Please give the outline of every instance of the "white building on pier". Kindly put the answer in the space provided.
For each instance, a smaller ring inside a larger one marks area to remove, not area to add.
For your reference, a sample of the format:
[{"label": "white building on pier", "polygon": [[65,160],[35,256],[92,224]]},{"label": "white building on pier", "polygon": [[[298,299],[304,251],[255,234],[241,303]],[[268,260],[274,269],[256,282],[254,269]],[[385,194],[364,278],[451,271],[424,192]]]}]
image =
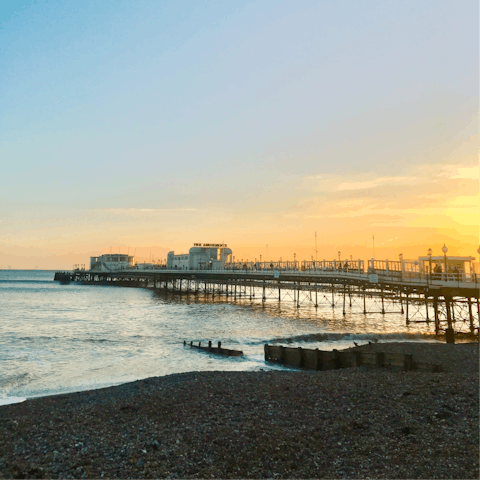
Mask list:
[{"label": "white building on pier", "polygon": [[99,271],[104,272],[124,270],[128,268],[132,268],[135,264],[135,258],[132,256],[120,254],[106,254],[96,257],[90,257],[90,270],[95,271]]},{"label": "white building on pier", "polygon": [[189,254],[176,254],[172,251],[168,253],[167,260],[167,269],[194,270],[220,270],[224,269],[225,262],[232,260],[228,257],[232,255],[232,250],[225,244],[194,244],[194,246],[189,249]]}]

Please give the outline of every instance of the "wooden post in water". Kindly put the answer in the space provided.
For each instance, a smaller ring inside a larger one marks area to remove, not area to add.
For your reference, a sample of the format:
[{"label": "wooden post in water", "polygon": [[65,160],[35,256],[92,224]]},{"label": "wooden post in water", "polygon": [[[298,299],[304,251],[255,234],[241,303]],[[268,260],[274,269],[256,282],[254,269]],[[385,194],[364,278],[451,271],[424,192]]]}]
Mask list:
[{"label": "wooden post in water", "polygon": [[452,323],[452,319],[451,306],[452,297],[448,295],[444,295],[446,311],[447,319],[446,341],[448,343],[454,344],[455,343],[454,332]]},{"label": "wooden post in water", "polygon": [[477,298],[477,318],[479,322],[480,325],[480,298]]},{"label": "wooden post in water", "polygon": [[469,314],[470,327],[470,331],[473,335],[475,330],[474,325],[474,320],[473,316],[472,307],[471,297],[469,297],[467,298]]},{"label": "wooden post in water", "polygon": [[406,297],[406,323],[408,326],[409,322],[409,295],[407,292]]},{"label": "wooden post in water", "polygon": [[425,294],[425,299],[426,317],[426,322],[428,323],[430,322],[429,315],[429,309],[428,296],[426,292]]},{"label": "wooden post in water", "polygon": [[440,327],[439,323],[438,306],[438,297],[436,294],[433,298],[434,315],[435,327],[435,332],[437,336],[439,333]]},{"label": "wooden post in water", "polygon": [[343,284],[343,315],[346,315],[346,309],[345,305],[346,299],[346,286],[347,285]]}]

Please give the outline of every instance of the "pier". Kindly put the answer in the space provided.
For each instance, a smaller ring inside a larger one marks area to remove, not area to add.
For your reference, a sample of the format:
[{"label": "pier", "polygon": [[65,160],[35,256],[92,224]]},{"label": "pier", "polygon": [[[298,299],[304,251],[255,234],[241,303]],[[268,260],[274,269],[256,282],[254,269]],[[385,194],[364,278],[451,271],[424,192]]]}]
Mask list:
[{"label": "pier", "polygon": [[238,299],[260,300],[264,302],[289,302],[295,308],[300,309],[307,305],[317,308],[327,306],[345,313],[364,315],[375,313],[386,315],[393,313],[402,314],[407,325],[413,323],[432,323],[437,335],[445,334],[448,342],[453,342],[454,335],[478,337],[480,312],[480,279],[476,273],[456,273],[428,274],[422,272],[417,264],[384,260],[352,261],[347,265],[341,261],[325,261],[318,262],[274,262],[226,263],[224,269],[215,270],[195,269],[197,270],[159,268],[146,270],[128,269],[108,272],[78,269],[70,272],[57,272],[54,280],[64,283],[75,282],[87,285],[101,285],[150,288],[178,294],[219,298],[234,301]]}]

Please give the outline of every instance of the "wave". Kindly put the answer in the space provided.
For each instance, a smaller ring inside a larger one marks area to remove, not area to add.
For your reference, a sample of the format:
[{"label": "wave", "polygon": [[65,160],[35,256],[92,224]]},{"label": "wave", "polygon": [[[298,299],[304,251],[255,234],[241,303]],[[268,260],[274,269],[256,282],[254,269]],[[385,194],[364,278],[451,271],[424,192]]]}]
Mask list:
[{"label": "wave", "polygon": [[54,283],[53,279],[47,280],[18,280],[4,279],[0,279],[0,284],[45,284],[54,285]]},{"label": "wave", "polygon": [[25,397],[21,397],[11,396],[13,397],[8,397],[0,398],[0,406],[13,404],[18,403],[20,403],[26,400],[26,398]]},{"label": "wave", "polygon": [[0,377],[0,389],[6,389],[6,388],[10,389],[25,385],[29,383],[37,377],[32,373],[26,372],[18,375],[11,375]]},{"label": "wave", "polygon": [[437,337],[433,334],[413,333],[392,332],[388,333],[359,333],[351,332],[339,333],[333,332],[331,333],[321,333],[305,334],[288,337],[276,337],[272,338],[267,341],[262,341],[252,342],[252,344],[273,343],[280,343],[319,342],[354,341],[358,340],[360,341],[377,340],[382,342],[387,341],[424,341],[433,340]]}]

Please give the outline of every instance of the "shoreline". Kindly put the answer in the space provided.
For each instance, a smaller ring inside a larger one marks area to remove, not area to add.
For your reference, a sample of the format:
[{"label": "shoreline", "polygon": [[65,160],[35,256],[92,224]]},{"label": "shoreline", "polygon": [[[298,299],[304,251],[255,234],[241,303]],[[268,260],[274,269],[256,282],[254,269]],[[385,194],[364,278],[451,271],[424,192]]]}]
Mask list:
[{"label": "shoreline", "polygon": [[395,372],[385,369],[356,368],[325,371],[233,371],[194,372],[155,377],[100,389],[28,399],[21,403],[0,406],[0,478],[96,478],[103,477],[136,478],[372,478],[478,478],[479,429],[478,342],[453,345],[408,342],[365,345],[361,349],[395,352],[411,353],[417,361],[443,364],[444,373],[412,372]]},{"label": "shoreline", "polygon": [[[0,398],[0,406],[17,404],[29,400],[47,397],[85,392],[99,390],[106,388],[115,387],[149,378],[159,378],[179,374],[181,373],[167,373],[163,375],[157,375],[153,377],[147,377],[134,380],[119,382],[115,382],[111,384],[105,384],[101,386],[92,387],[92,386],[80,390],[60,391],[28,396],[16,395]],[[398,344],[433,345],[443,344],[445,342],[440,337],[433,335],[434,338],[428,339],[384,341],[377,344],[383,347],[390,350],[392,345]],[[456,345],[472,344],[479,345],[479,342],[466,337],[462,337],[456,341]],[[286,339],[281,339],[282,342],[289,346],[291,342]],[[368,349],[369,345],[364,343],[359,346]],[[285,369],[295,369],[295,367],[284,365]],[[349,350],[354,347],[346,347],[338,351]],[[282,365],[274,363],[272,364],[281,369]],[[365,337],[375,337],[375,334],[370,334]],[[233,371],[231,370],[217,370],[220,371]],[[13,399],[18,399],[15,401],[9,401]],[[190,372],[197,372],[197,369]],[[308,349],[308,345],[303,347]],[[254,370],[244,370],[247,371],[256,371]],[[213,370],[204,370],[208,372]],[[180,372],[183,373],[191,373],[189,372]],[[364,339],[358,341],[366,341]],[[7,401],[6,404],[2,402]],[[331,351],[329,348],[327,351]]]}]

